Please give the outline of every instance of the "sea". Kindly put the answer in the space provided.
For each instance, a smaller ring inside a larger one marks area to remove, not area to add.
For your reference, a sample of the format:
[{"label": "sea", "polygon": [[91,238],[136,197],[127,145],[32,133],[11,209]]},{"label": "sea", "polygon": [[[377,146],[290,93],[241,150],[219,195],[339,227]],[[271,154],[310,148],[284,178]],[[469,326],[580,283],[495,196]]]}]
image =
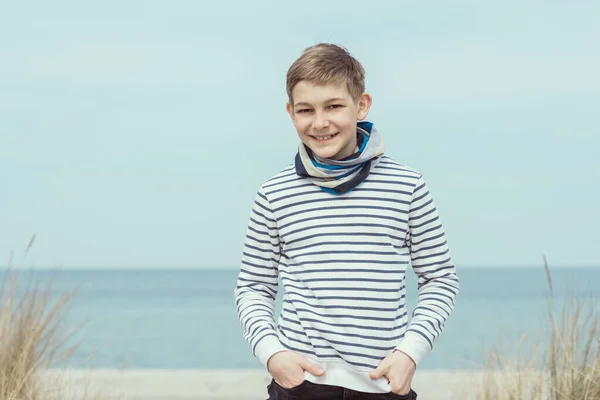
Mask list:
[{"label": "sea", "polygon": [[[67,361],[70,366],[80,368],[238,369],[261,368],[243,337],[241,326],[237,318],[233,295],[238,272],[235,268],[207,269],[39,269],[20,272],[21,291],[29,282],[51,283],[51,301],[63,294],[75,290],[64,313],[61,325],[66,347],[76,346],[76,350]],[[520,348],[522,352],[532,351],[548,338],[548,317],[550,308],[560,312],[565,296],[593,302],[600,299],[600,267],[565,267],[550,269],[553,285],[551,293],[545,269],[541,267],[458,267],[460,291],[455,308],[433,350],[420,365],[420,369],[477,369],[494,348],[507,353]],[[410,310],[416,305],[416,276],[410,269],[407,274],[407,303]],[[276,314],[281,308],[282,283],[276,305]]]}]

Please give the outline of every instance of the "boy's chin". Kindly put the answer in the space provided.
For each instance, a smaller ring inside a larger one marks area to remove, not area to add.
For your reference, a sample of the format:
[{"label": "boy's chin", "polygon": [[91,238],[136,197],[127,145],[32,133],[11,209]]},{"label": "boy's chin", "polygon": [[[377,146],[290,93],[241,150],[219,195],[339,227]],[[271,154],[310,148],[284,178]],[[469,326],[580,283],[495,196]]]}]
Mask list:
[{"label": "boy's chin", "polygon": [[339,149],[329,149],[317,148],[311,147],[312,152],[317,156],[324,159],[334,159],[339,153]]}]

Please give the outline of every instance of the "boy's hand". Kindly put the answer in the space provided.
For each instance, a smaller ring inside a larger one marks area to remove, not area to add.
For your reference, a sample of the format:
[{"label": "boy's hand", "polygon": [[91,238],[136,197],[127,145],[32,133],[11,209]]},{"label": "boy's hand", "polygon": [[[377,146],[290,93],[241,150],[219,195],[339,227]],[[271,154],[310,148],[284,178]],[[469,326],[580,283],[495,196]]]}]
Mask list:
[{"label": "boy's hand", "polygon": [[377,379],[385,376],[389,382],[392,392],[396,394],[406,394],[410,393],[412,380],[416,369],[416,364],[408,355],[396,349],[392,354],[388,355],[379,365],[375,370],[371,371],[370,375],[371,379]]},{"label": "boy's hand", "polygon": [[267,370],[277,383],[283,387],[289,389],[298,386],[304,382],[304,371],[307,371],[313,375],[320,376],[325,373],[324,369],[317,365],[310,362],[304,357],[296,353],[289,351],[282,351],[271,356],[267,362]]}]

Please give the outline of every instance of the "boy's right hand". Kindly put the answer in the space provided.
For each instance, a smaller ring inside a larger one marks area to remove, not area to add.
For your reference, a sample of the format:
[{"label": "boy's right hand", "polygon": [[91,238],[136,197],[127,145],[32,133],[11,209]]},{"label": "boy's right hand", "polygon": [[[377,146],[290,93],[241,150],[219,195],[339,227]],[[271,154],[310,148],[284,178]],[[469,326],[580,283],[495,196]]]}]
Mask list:
[{"label": "boy's right hand", "polygon": [[271,356],[267,362],[267,370],[277,383],[286,389],[290,389],[300,385],[304,382],[304,370],[315,376],[320,376],[324,374],[325,370],[317,364],[313,364],[306,358],[299,354],[289,351],[282,351]]}]

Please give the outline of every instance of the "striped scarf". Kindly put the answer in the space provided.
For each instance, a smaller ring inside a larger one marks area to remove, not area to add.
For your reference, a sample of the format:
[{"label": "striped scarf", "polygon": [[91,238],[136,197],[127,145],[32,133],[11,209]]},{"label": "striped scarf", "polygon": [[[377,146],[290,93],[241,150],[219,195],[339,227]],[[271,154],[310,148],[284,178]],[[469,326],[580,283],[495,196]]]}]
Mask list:
[{"label": "striped scarf", "polygon": [[371,122],[357,122],[357,137],[358,151],[342,160],[333,160],[319,157],[313,153],[309,147],[301,143],[295,158],[295,167],[297,175],[304,177],[314,184],[321,187],[323,191],[338,195],[346,193],[358,186],[368,175],[371,170],[379,161],[385,150],[382,138]]}]

